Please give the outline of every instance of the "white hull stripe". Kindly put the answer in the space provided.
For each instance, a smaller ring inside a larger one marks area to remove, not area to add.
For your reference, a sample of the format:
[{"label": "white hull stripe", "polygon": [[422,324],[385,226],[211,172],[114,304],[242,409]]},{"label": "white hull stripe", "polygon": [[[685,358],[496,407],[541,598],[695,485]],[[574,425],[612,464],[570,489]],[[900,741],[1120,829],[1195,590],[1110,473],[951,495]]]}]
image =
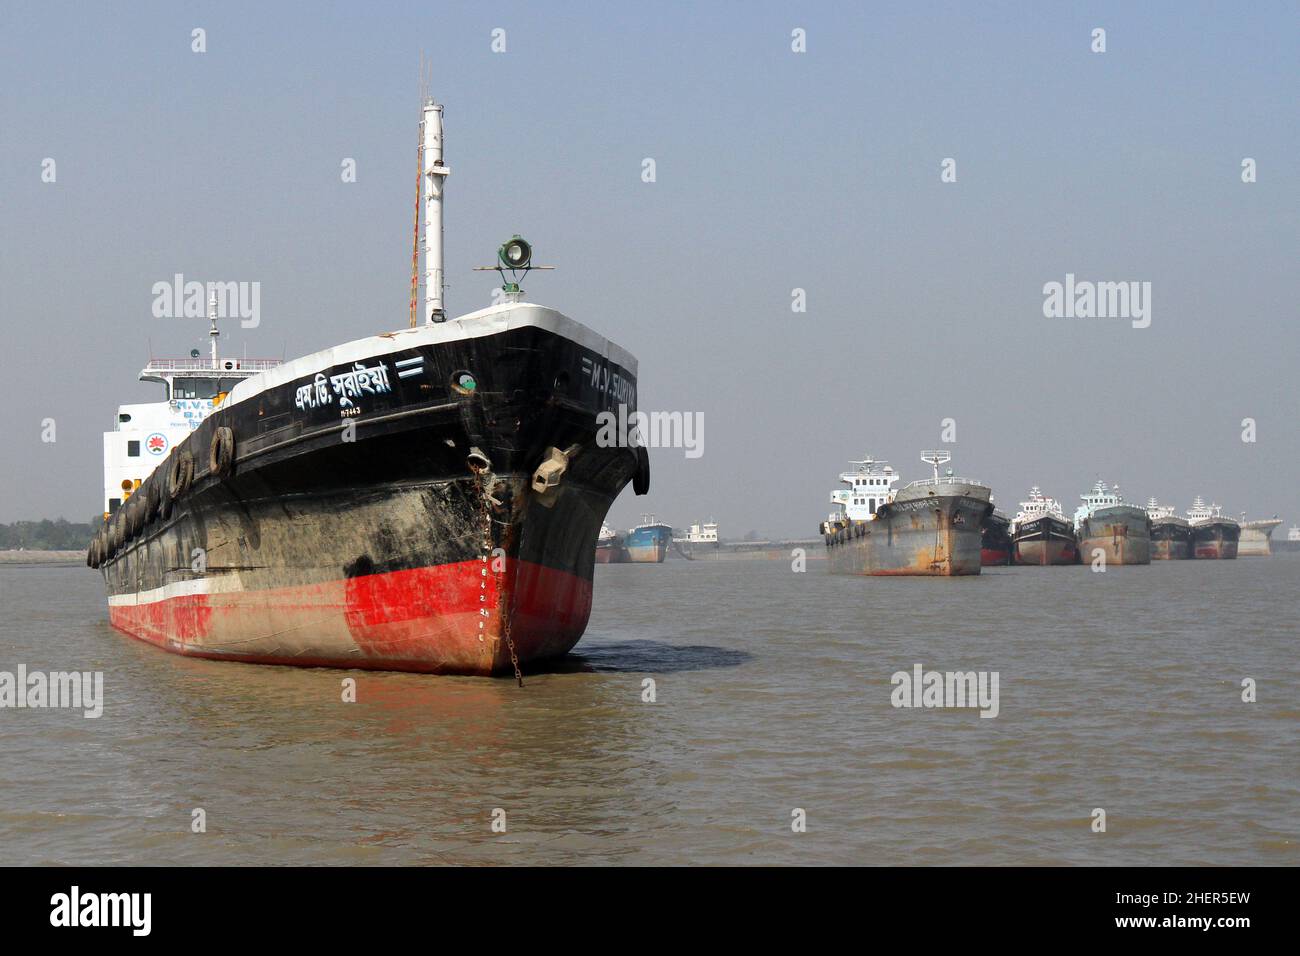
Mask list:
[{"label": "white hull stripe", "polygon": [[160,587],[144,591],[109,595],[107,604],[111,607],[128,607],[149,605],[173,598],[207,594],[237,593],[243,591],[236,578],[227,576],[190,579],[168,583]]}]

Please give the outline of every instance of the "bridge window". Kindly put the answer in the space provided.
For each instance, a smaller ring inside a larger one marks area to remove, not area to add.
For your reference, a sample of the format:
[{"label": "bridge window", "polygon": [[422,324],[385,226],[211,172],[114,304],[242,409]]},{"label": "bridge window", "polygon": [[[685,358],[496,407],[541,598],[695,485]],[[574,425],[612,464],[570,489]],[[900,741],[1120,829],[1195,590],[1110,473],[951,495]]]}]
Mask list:
[{"label": "bridge window", "polygon": [[130,457],[139,457],[140,453],[140,442],[137,440],[129,440],[127,443],[127,455]]},{"label": "bridge window", "polygon": [[214,397],[217,392],[217,380],[212,378],[181,378],[175,380],[173,384],[173,397],[179,399],[208,399]]},{"label": "bridge window", "polygon": [[240,377],[224,377],[220,378],[177,378],[172,383],[172,399],[210,399],[223,392],[230,392],[238,382],[244,380]]}]

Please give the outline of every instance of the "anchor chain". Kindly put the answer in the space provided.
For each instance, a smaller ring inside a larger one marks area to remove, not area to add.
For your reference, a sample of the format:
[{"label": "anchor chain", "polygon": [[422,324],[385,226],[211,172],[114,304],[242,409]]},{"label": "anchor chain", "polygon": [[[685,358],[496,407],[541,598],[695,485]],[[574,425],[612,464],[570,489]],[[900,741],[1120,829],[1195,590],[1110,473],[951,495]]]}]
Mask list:
[{"label": "anchor chain", "polygon": [[[492,522],[489,500],[493,500],[484,484],[484,469],[470,466],[475,478],[483,523],[483,544],[484,560],[490,567],[493,563]],[[503,632],[507,645],[516,681],[519,687],[524,687],[522,673],[516,647],[511,634],[511,618],[507,610],[504,621]],[[497,589],[500,594],[501,576],[505,572],[493,569],[492,573],[496,576]],[[480,586],[485,589],[486,581]]]}]

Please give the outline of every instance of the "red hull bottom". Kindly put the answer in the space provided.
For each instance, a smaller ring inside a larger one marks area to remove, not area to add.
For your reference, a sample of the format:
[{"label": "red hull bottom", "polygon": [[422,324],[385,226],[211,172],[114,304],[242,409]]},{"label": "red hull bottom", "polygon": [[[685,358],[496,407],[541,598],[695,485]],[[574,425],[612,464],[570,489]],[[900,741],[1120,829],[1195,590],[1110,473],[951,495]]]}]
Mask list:
[{"label": "red hull bottom", "polygon": [[[231,587],[225,579],[209,579],[223,586],[208,593],[152,594],[114,598],[110,604],[110,621],[117,630],[175,653],[209,659],[286,665],[485,675],[512,671],[509,648],[512,640],[521,663],[565,655],[585,631],[591,608],[591,582],[573,574],[522,561],[511,561],[505,569],[494,571],[484,559],[272,590],[246,591]],[[178,590],[206,582],[182,582]]]},{"label": "red hull bottom", "polygon": [[983,548],[981,551],[981,565],[985,567],[994,566],[1003,566],[1011,564],[1011,556],[1009,551],[1004,549],[995,549]]},{"label": "red hull bottom", "polygon": [[1194,559],[1235,559],[1238,555],[1237,542],[1210,542],[1195,544]]}]

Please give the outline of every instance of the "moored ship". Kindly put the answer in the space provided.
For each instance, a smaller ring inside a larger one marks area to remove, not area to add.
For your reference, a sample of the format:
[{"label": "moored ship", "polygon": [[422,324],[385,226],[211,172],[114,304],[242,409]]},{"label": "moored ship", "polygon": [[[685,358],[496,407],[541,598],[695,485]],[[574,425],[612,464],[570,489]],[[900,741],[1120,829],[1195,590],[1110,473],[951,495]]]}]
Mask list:
[{"label": "moored ship", "polygon": [[1236,520],[1221,513],[1221,508],[1216,504],[1207,505],[1201,497],[1197,496],[1187,514],[1191,526],[1193,557],[1199,559],[1233,559],[1237,557],[1240,526]]},{"label": "moored ship", "polygon": [[705,522],[696,522],[690,525],[683,538],[684,542],[694,548],[717,548],[720,542],[717,522],[711,519]]},{"label": "moored ship", "polygon": [[1014,563],[1022,565],[1058,566],[1077,564],[1079,557],[1074,528],[1056,499],[1043,495],[1038,486],[1033,486],[1027,500],[1020,502],[1020,509],[1011,524]]},{"label": "moored ship", "polygon": [[1151,560],[1183,560],[1192,558],[1192,529],[1189,521],[1177,515],[1173,506],[1161,506],[1155,497],[1148,499],[1146,510],[1151,520]]},{"label": "moored ship", "polygon": [[851,463],[859,467],[840,476],[851,488],[832,493],[831,500],[844,509],[822,525],[830,572],[836,574],[951,576],[980,574],[981,564],[981,527],[992,509],[990,488],[976,481],[954,476],[950,469],[941,477],[938,466],[952,460],[947,451],[927,451],[921,458],[933,466],[934,478],[914,481],[895,493],[890,490],[898,478],[885,463],[868,457],[863,461]]},{"label": "moored ship", "polygon": [[1124,502],[1117,485],[1111,490],[1103,480],[1098,480],[1090,492],[1080,496],[1082,503],[1076,510],[1074,518],[1081,562],[1090,563],[1098,558],[1099,551],[1107,565],[1144,565],[1150,563],[1150,520],[1145,509]]},{"label": "moored ship", "polygon": [[1013,547],[1010,529],[1010,519],[994,509],[984,520],[981,526],[981,566],[1005,566],[1011,564]]},{"label": "moored ship", "polygon": [[1245,520],[1244,512],[1240,521],[1240,534],[1238,542],[1238,556],[1268,556],[1272,554],[1271,533],[1283,522],[1276,515],[1270,519]]},{"label": "moored ship", "polygon": [[1293,525],[1288,530],[1286,536],[1275,543],[1276,551],[1280,554],[1289,554],[1300,553],[1300,526]]},{"label": "moored ship", "polygon": [[595,562],[599,564],[624,563],[628,561],[627,550],[624,543],[624,537],[606,524],[602,523],[601,529],[598,535],[595,554]]},{"label": "moored ship", "polygon": [[670,526],[656,521],[655,515],[643,515],[641,524],[628,531],[624,539],[624,545],[627,556],[626,560],[632,563],[660,563],[664,561],[669,547],[672,542],[672,530]]},{"label": "moored ship", "polygon": [[[449,320],[443,310],[442,213],[442,107],[428,100],[423,109],[424,323],[406,328],[366,337],[281,364],[230,369],[218,360],[214,316],[211,368],[148,367],[140,378],[163,383],[167,397],[144,416],[136,405],[119,408],[118,429],[105,435],[106,521],[87,559],[105,578],[112,625],[175,653],[233,661],[478,674],[496,673],[565,653],[581,638],[589,616],[596,539],[611,502],[630,480],[643,495],[650,479],[644,447],[607,447],[597,441],[596,415],[621,405],[635,409],[637,362],[627,351],[555,310],[523,301],[517,282],[505,282],[501,304]],[[498,271],[516,279],[530,269],[531,249],[516,237],[500,249]],[[140,435],[180,410],[190,415]]]}]

